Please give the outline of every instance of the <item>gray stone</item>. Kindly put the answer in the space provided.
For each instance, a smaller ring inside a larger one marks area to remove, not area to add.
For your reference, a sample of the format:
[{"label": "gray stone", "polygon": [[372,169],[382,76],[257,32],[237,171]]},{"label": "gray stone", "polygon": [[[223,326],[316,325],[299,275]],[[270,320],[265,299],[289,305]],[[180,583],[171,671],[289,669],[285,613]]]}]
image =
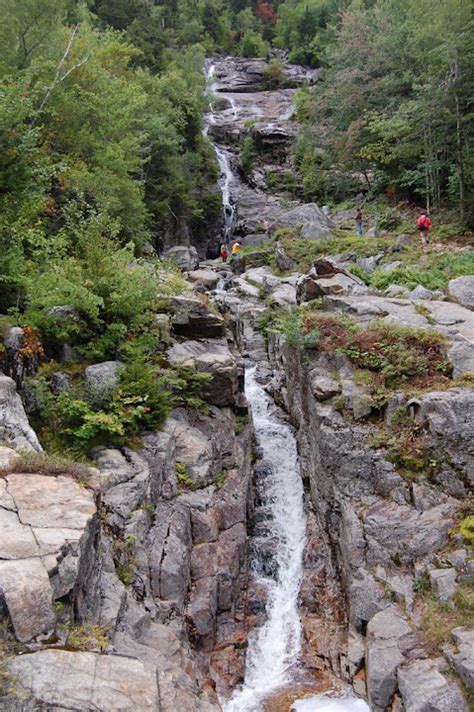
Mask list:
[{"label": "gray stone", "polygon": [[409,295],[409,300],[430,300],[433,298],[434,294],[432,291],[426,288],[421,285],[417,285],[417,287],[412,290]]},{"label": "gray stone", "polygon": [[296,288],[289,284],[283,284],[277,288],[270,294],[269,301],[277,306],[283,307],[290,306],[296,306]]},{"label": "gray stone", "polygon": [[103,712],[110,710],[124,711],[147,710],[154,711],[161,708],[155,669],[131,657],[100,655],[90,652],[73,652],[51,649],[16,657],[10,665],[10,671],[16,678],[16,685],[21,695],[26,698],[26,709],[46,708],[57,710],[95,710]]},{"label": "gray stone", "polygon": [[212,376],[212,380],[208,388],[207,399],[212,404],[221,406],[232,405],[235,401],[237,390],[237,367],[236,362],[225,342],[211,341],[189,341],[176,345],[166,352],[170,363],[193,367],[200,373],[207,373]]},{"label": "gray stone", "polygon": [[211,651],[215,645],[216,627],[217,599],[217,580],[214,575],[199,579],[191,592],[190,597],[190,602],[187,609],[187,618],[188,622],[190,639],[194,645],[203,650]]},{"label": "gray stone", "polygon": [[55,617],[53,609],[53,593],[46,568],[40,558],[22,558],[15,560],[0,560],[0,600],[3,598],[9,613],[15,633],[16,638],[21,642],[27,642],[42,633],[51,630],[55,623]]},{"label": "gray stone", "polygon": [[383,712],[389,706],[397,687],[397,668],[404,659],[402,651],[404,647],[403,639],[411,634],[411,629],[397,606],[393,605],[376,614],[370,621],[367,630],[367,685],[370,707],[375,712]]},{"label": "gray stone", "polygon": [[84,374],[87,389],[94,402],[100,403],[104,403],[111,399],[115,390],[118,385],[121,371],[124,367],[122,363],[118,361],[106,361],[89,366],[85,369]]},{"label": "gray stone", "polygon": [[19,454],[12,448],[0,446],[0,471],[9,471],[7,470],[15,464],[20,458]]},{"label": "gray stone", "polygon": [[380,262],[383,258],[383,253],[364,258],[357,258],[356,264],[368,274],[372,274],[375,270]]},{"label": "gray stone", "polygon": [[456,377],[465,373],[474,372],[474,344],[471,342],[464,339],[461,339],[454,342],[448,352],[448,358],[453,367],[453,376]]},{"label": "gray stone", "polygon": [[399,297],[399,298],[408,299],[410,295],[410,291],[405,287],[395,284],[390,284],[386,289],[384,293],[386,297],[390,298],[394,298]]},{"label": "gray stone", "polygon": [[278,227],[293,227],[300,228],[301,237],[313,240],[327,239],[333,236],[332,228],[333,224],[322,212],[316,204],[312,203],[308,203],[288,210],[281,210],[276,217],[274,223]]},{"label": "gray stone", "polygon": [[10,447],[16,450],[35,451],[42,451],[42,448],[35,433],[29,424],[21,399],[16,390],[16,386],[14,381],[0,372],[0,444]]},{"label": "gray stone", "polygon": [[468,275],[466,276],[462,276],[449,281],[447,289],[449,295],[462,305],[470,309],[474,309],[474,275]]},{"label": "gray stone", "polygon": [[327,400],[341,392],[341,386],[339,382],[327,375],[321,374],[317,368],[316,370],[311,371],[309,375],[311,391],[316,398],[321,401]]},{"label": "gray stone", "polygon": [[441,671],[447,668],[447,662],[442,658],[435,659],[414,660],[398,668],[397,675],[399,688],[406,712],[468,712],[468,706],[459,686],[453,679],[446,675]]},{"label": "gray stone", "polygon": [[164,252],[161,257],[166,260],[171,260],[180,270],[188,272],[197,269],[199,266],[199,259],[197,251],[194,246],[177,246],[169,249]]},{"label": "gray stone", "polygon": [[452,636],[456,645],[456,649],[448,653],[449,658],[455,669],[460,676],[471,689],[474,689],[474,630],[464,627],[460,627],[452,630]]},{"label": "gray stone", "polygon": [[283,272],[291,271],[295,268],[296,264],[292,258],[288,256],[283,247],[278,240],[275,247],[275,259],[277,267]]},{"label": "gray stone", "polygon": [[215,271],[203,269],[199,269],[188,272],[187,276],[190,281],[194,283],[198,283],[204,286],[208,290],[215,289],[220,278],[218,274]]},{"label": "gray stone", "polygon": [[391,272],[398,268],[403,266],[403,262],[399,260],[397,260],[392,262],[382,265],[380,269],[384,272]]},{"label": "gray stone", "polygon": [[457,588],[456,581],[457,574],[456,569],[452,568],[446,569],[434,569],[429,572],[431,584],[433,589],[440,600],[446,603],[452,603],[452,600]]},{"label": "gray stone", "polygon": [[177,335],[189,338],[218,338],[225,335],[225,323],[223,318],[217,313],[211,309],[207,303],[200,299],[187,296],[178,296],[170,299],[167,309],[171,315],[171,323],[173,332]]}]

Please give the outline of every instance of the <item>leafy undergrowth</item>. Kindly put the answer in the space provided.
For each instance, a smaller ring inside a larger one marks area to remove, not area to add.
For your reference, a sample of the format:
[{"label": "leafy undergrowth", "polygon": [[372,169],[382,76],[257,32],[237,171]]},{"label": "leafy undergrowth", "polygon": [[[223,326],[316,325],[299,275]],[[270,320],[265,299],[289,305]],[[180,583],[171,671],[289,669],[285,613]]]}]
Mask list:
[{"label": "leafy undergrowth", "polygon": [[442,253],[436,252],[420,257],[417,252],[397,255],[396,259],[401,258],[406,264],[391,271],[387,272],[379,268],[371,275],[366,275],[365,280],[370,286],[383,291],[391,284],[397,284],[411,289],[421,285],[432,290],[444,289],[450,280],[460,276],[470,275],[474,274],[474,249],[457,253],[448,252]]},{"label": "leafy undergrowth", "polygon": [[31,421],[43,445],[52,453],[64,453],[75,458],[86,458],[92,448],[99,445],[125,445],[134,446],[141,432],[158,428],[164,423],[174,407],[182,406],[195,408],[207,412],[205,399],[211,376],[207,374],[200,374],[187,367],[165,368],[150,357],[150,363],[138,359],[127,364],[121,373],[117,387],[109,394],[99,399],[87,389],[82,378],[81,369],[73,368],[70,387],[58,391],[53,388],[51,376],[55,369],[60,370],[59,364],[48,366],[30,383],[35,395],[35,408],[32,414]]}]

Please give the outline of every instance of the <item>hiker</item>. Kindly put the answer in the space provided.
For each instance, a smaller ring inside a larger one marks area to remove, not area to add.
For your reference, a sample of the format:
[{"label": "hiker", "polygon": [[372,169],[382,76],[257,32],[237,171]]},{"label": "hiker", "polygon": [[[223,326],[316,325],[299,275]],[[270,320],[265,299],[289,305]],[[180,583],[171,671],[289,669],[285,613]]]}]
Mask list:
[{"label": "hiker", "polygon": [[329,217],[330,210],[328,205],[326,204],[325,203],[322,207],[322,211],[324,216],[327,218]]},{"label": "hiker", "polygon": [[241,246],[239,242],[238,241],[233,244],[231,252],[232,256],[233,257],[237,256],[241,249]]},{"label": "hiker", "polygon": [[362,212],[360,208],[358,208],[356,214],[355,218],[357,233],[359,237],[362,237],[363,233],[363,221]]},{"label": "hiker", "polygon": [[271,224],[268,220],[264,220],[263,222],[263,226],[265,234],[266,239],[269,239],[270,237]]},{"label": "hiker", "polygon": [[226,263],[228,256],[228,249],[226,244],[224,242],[220,247],[220,255],[222,259],[222,262]]},{"label": "hiker", "polygon": [[429,231],[431,227],[431,220],[427,211],[419,216],[417,220],[417,228],[420,234],[421,239],[424,244],[429,244]]}]

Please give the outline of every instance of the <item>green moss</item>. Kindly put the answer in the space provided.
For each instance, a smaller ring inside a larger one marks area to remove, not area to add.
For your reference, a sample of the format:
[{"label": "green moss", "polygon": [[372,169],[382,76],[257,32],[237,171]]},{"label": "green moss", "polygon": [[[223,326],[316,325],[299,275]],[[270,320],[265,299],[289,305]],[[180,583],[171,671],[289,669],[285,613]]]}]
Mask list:
[{"label": "green moss", "polygon": [[469,515],[462,520],[459,525],[459,532],[464,538],[468,544],[474,544],[474,515]]},{"label": "green moss", "polygon": [[249,422],[249,416],[247,415],[236,415],[235,418],[235,431],[236,435],[240,435],[244,430],[248,424]]}]

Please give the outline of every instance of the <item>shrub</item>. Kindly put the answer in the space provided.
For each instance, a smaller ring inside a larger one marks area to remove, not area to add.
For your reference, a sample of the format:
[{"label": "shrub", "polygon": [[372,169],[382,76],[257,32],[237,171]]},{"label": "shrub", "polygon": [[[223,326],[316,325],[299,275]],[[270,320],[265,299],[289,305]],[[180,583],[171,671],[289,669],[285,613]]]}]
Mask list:
[{"label": "shrub", "polygon": [[263,85],[265,89],[270,90],[276,89],[284,85],[286,81],[286,77],[283,64],[277,59],[273,59],[266,66],[263,76]]},{"label": "shrub", "polygon": [[291,346],[298,347],[303,349],[308,348],[313,348],[318,343],[319,333],[317,328],[308,329],[304,322],[303,318],[298,310],[280,312],[275,319],[273,325],[274,330],[284,335],[287,343]]},{"label": "shrub", "polygon": [[240,54],[244,57],[265,57],[267,53],[268,45],[260,34],[250,29],[244,36],[241,43]]},{"label": "shrub", "polygon": [[193,490],[196,489],[196,483],[192,479],[187,473],[187,465],[184,463],[176,462],[176,475],[178,483],[180,487]]}]

